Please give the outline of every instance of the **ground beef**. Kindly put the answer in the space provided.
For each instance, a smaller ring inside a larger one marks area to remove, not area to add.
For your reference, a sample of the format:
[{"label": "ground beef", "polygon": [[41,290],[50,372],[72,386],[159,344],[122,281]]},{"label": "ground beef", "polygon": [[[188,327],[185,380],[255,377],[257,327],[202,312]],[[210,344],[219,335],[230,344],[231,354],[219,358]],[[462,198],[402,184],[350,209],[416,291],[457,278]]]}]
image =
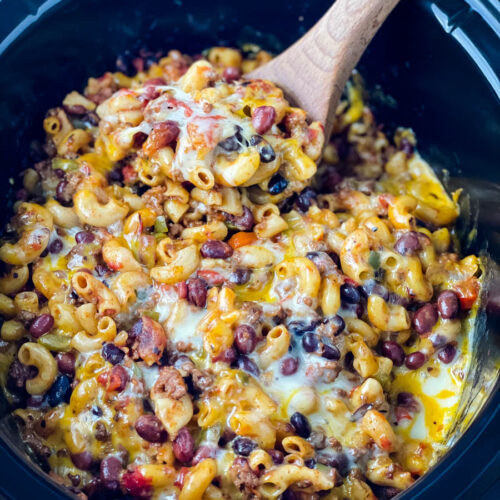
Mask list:
[{"label": "ground beef", "polygon": [[168,366],[160,368],[159,376],[152,389],[151,393],[152,399],[166,397],[175,399],[179,399],[187,393],[187,387],[185,382],[178,370],[173,367]]},{"label": "ground beef", "polygon": [[242,457],[237,457],[233,462],[229,470],[229,476],[232,481],[239,490],[247,494],[251,494],[259,485],[259,479],[257,475],[250,467],[247,460]]}]

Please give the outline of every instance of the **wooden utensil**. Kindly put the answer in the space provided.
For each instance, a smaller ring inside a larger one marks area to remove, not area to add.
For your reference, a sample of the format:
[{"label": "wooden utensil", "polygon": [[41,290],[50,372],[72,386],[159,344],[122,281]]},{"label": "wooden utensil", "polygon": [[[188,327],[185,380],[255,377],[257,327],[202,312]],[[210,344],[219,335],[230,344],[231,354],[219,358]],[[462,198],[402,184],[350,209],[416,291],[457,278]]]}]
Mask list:
[{"label": "wooden utensil", "polygon": [[320,121],[325,127],[325,137],[329,137],[336,108],[344,87],[352,71],[369,43],[383,22],[400,0],[337,0],[319,21],[300,39],[280,55],[265,65],[248,74],[247,78],[253,78],[269,80],[279,85],[293,104],[305,109],[311,119]]}]

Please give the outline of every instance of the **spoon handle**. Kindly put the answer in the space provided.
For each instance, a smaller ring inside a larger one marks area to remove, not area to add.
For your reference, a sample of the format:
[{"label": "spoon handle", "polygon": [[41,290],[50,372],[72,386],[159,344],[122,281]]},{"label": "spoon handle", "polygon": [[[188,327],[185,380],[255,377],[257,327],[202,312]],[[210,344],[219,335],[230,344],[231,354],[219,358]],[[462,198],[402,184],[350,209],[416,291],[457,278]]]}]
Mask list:
[{"label": "spoon handle", "polygon": [[382,23],[400,0],[337,0],[311,30],[283,53],[268,63],[249,74],[248,78],[258,78],[270,80],[282,87],[289,98],[298,106],[306,110],[312,120],[317,120],[325,125],[325,136],[330,133],[335,110],[346,82],[365,49]]}]

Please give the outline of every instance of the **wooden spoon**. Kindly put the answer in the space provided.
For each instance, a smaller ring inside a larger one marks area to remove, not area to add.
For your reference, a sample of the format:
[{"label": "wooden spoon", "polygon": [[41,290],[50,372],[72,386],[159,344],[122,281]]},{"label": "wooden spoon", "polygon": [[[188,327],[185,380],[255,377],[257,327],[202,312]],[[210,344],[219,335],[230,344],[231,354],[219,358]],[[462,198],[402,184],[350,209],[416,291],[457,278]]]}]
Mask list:
[{"label": "wooden spoon", "polygon": [[369,43],[383,22],[400,0],[337,0],[317,23],[300,39],[280,55],[263,66],[246,75],[249,78],[270,80],[280,86],[292,103],[306,110],[310,118],[321,122],[325,127],[325,137],[328,138],[331,132],[336,108],[345,85],[352,71]]}]

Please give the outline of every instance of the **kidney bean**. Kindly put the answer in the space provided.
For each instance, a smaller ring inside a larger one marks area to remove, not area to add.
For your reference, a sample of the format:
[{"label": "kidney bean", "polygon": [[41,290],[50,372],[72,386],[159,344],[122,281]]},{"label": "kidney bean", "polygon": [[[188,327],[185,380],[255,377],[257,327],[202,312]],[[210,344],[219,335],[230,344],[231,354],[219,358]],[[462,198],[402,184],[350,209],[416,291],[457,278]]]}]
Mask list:
[{"label": "kidney bean", "polygon": [[168,437],[167,433],[158,417],[152,414],[145,414],[140,416],[137,420],[135,424],[135,429],[139,436],[148,442],[157,443],[165,442]]},{"label": "kidney bean", "polygon": [[357,304],[361,301],[361,296],[359,291],[357,287],[348,283],[346,283],[341,286],[340,291],[342,301],[351,304]]},{"label": "kidney bean", "polygon": [[230,83],[236,80],[240,79],[242,74],[239,68],[235,67],[228,67],[224,69],[223,74],[223,78],[224,78],[226,82]]},{"label": "kidney bean", "polygon": [[122,465],[119,459],[113,456],[108,456],[103,459],[100,465],[100,475],[101,483],[105,489],[109,490],[114,491],[118,490],[120,485],[120,474],[122,470]]},{"label": "kidney bean", "polygon": [[237,437],[233,442],[232,447],[235,453],[242,456],[249,456],[250,454],[257,446],[255,442],[248,438],[241,437]]},{"label": "kidney bean", "polygon": [[282,375],[288,376],[293,374],[297,371],[299,363],[298,359],[294,357],[286,357],[280,364],[280,371]]},{"label": "kidney bean", "polygon": [[56,189],[56,193],[55,197],[63,206],[67,206],[71,204],[72,200],[71,188],[67,180],[63,180],[58,183]]},{"label": "kidney bean", "polygon": [[268,192],[273,195],[275,195],[279,194],[285,190],[288,185],[288,181],[283,177],[279,174],[275,174],[270,180],[268,184]]},{"label": "kidney bean", "polygon": [[448,364],[452,362],[455,357],[456,353],[456,347],[452,344],[447,344],[443,349],[438,352],[438,357],[443,363]]},{"label": "kidney bean", "polygon": [[114,365],[119,364],[123,359],[125,355],[123,351],[113,343],[105,343],[102,348],[101,353],[102,357],[107,361]]},{"label": "kidney bean", "polygon": [[75,234],[75,239],[78,244],[88,244],[93,242],[95,238],[94,237],[93,233],[92,233],[88,231],[81,231]]},{"label": "kidney bean", "polygon": [[247,206],[243,206],[243,213],[241,216],[237,216],[223,212],[227,222],[236,229],[243,231],[250,231],[253,227],[255,223],[254,217],[251,211]]},{"label": "kidney bean", "polygon": [[36,318],[32,323],[29,330],[30,333],[33,337],[38,338],[47,333],[53,328],[54,323],[54,319],[52,315],[48,314],[43,314],[36,317]]},{"label": "kidney bean", "polygon": [[395,366],[400,366],[404,363],[405,357],[404,352],[402,348],[397,342],[393,341],[384,341],[381,347],[381,351],[384,356],[392,360]]},{"label": "kidney bean", "polygon": [[188,301],[194,305],[198,307],[205,307],[206,302],[207,290],[207,286],[205,281],[201,279],[197,278],[192,278],[187,281],[188,293]]},{"label": "kidney bean", "polygon": [[56,254],[60,252],[63,248],[63,242],[59,239],[55,239],[49,246],[48,251],[49,249],[49,253]]},{"label": "kidney bean", "polygon": [[249,358],[246,356],[242,355],[238,357],[237,362],[239,368],[257,377],[259,376],[260,371],[256,364]]},{"label": "kidney bean", "polygon": [[299,436],[307,439],[311,433],[311,427],[307,418],[303,414],[299,412],[295,412],[291,417],[290,422]]},{"label": "kidney bean", "polygon": [[111,391],[115,391],[120,392],[124,390],[130,378],[128,373],[122,365],[115,365],[112,369],[109,377],[109,381],[108,390]]},{"label": "kidney bean", "polygon": [[303,336],[302,341],[302,345],[305,351],[310,353],[313,352],[317,351],[319,348],[319,341],[317,335],[311,332],[310,331]]},{"label": "kidney bean", "polygon": [[425,356],[422,352],[418,351],[416,351],[406,356],[405,363],[406,367],[413,370],[417,369],[424,365],[426,361],[426,357]]},{"label": "kidney bean", "polygon": [[314,263],[318,270],[321,275],[328,274],[337,271],[337,266],[333,260],[328,253],[320,251],[314,252],[307,252],[306,257]]},{"label": "kidney bean", "polygon": [[419,409],[419,404],[415,399],[413,394],[408,392],[400,392],[397,396],[397,405],[405,408],[411,411],[418,411]]},{"label": "kidney bean", "polygon": [[231,273],[229,277],[229,281],[237,285],[241,285],[247,283],[250,279],[252,272],[250,269],[244,268],[237,268]]},{"label": "kidney bean", "polygon": [[208,240],[201,245],[200,251],[201,255],[206,258],[222,259],[226,259],[232,256],[233,250],[231,246],[226,243],[222,241],[216,240]]},{"label": "kidney bean", "polygon": [[460,307],[460,303],[456,293],[451,290],[445,290],[440,293],[437,299],[437,307],[440,314],[442,318],[446,319],[450,319],[455,318],[458,314]]},{"label": "kidney bean", "polygon": [[438,319],[438,315],[435,306],[432,304],[426,304],[416,311],[413,320],[413,325],[415,329],[420,335],[425,334],[431,331],[433,327],[436,323]]},{"label": "kidney bean", "polygon": [[254,350],[257,343],[257,339],[255,330],[249,325],[239,325],[236,329],[234,333],[234,342],[236,347],[241,354],[250,354]]},{"label": "kidney bean", "polygon": [[323,344],[322,347],[322,351],[321,356],[326,359],[331,360],[339,360],[341,356],[341,354],[339,350],[336,346],[334,346]]},{"label": "kidney bean", "polygon": [[417,232],[413,231],[410,231],[400,236],[394,246],[395,251],[402,255],[409,256],[414,255],[417,251],[421,249],[421,244]]},{"label": "kidney bean", "polygon": [[68,353],[59,353],[56,355],[56,359],[59,371],[64,374],[73,377],[75,373],[75,358],[72,353],[66,352]]},{"label": "kidney bean", "polygon": [[47,406],[45,405],[44,404],[44,395],[31,395],[27,398],[26,403],[26,407],[28,408],[39,409],[43,406]]},{"label": "kidney bean", "polygon": [[144,144],[143,149],[147,155],[151,156],[158,150],[167,146],[177,139],[180,130],[176,122],[169,120],[155,124],[148,138]]},{"label": "kidney bean", "polygon": [[218,355],[216,357],[212,358],[212,361],[216,362],[217,361],[221,361],[226,363],[230,365],[237,359],[237,354],[235,349],[231,347],[232,348],[225,349]]},{"label": "kidney bean", "polygon": [[193,457],[191,464],[193,466],[197,464],[203,460],[207,458],[214,458],[216,454],[216,449],[212,447],[204,445],[199,447]]},{"label": "kidney bean", "polygon": [[284,455],[281,451],[274,449],[266,449],[267,453],[271,456],[272,459],[275,464],[279,464],[283,463],[284,459]]},{"label": "kidney bean", "polygon": [[178,461],[184,464],[189,463],[193,459],[194,453],[195,443],[194,439],[189,431],[185,426],[179,432],[173,442],[173,451],[175,456]]},{"label": "kidney bean", "polygon": [[272,126],[276,118],[277,114],[275,108],[271,106],[261,106],[254,109],[252,113],[252,123],[254,127],[258,134],[263,134],[267,132]]},{"label": "kidney bean", "polygon": [[88,450],[83,452],[74,454],[71,454],[71,459],[74,465],[78,468],[82,470],[88,470],[92,467],[93,463],[93,459],[92,455]]},{"label": "kidney bean", "polygon": [[316,198],[316,193],[311,187],[306,187],[297,197],[296,204],[300,211],[307,212],[312,204],[312,200]]}]

